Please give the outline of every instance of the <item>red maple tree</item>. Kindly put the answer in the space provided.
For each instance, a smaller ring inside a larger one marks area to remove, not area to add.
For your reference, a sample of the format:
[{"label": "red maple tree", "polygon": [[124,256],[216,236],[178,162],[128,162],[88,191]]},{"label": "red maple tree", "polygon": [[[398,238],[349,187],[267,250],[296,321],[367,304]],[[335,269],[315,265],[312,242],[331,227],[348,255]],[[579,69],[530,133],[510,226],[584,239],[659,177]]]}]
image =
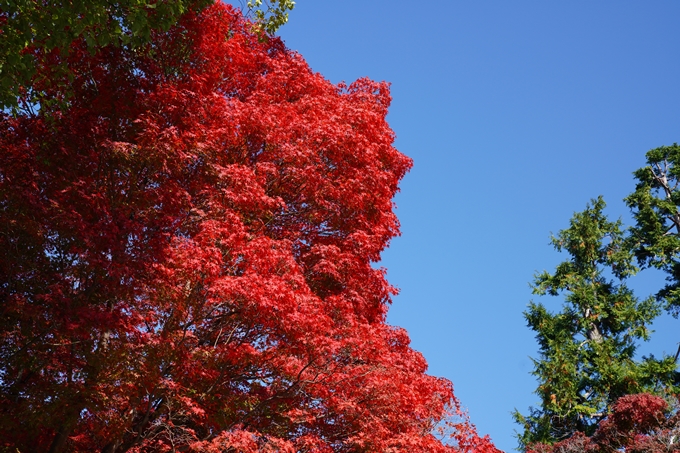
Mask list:
[{"label": "red maple tree", "polygon": [[[83,43],[74,43],[68,58],[53,52],[38,71],[34,88],[52,102],[0,118],[0,248],[0,448],[9,451],[92,452],[392,452],[497,451],[487,438],[480,438],[460,410],[449,381],[427,375],[424,357],[410,348],[406,331],[386,324],[386,310],[394,291],[374,264],[398,228],[391,201],[411,161],[392,146],[394,135],[385,120],[390,98],[387,84],[361,79],[348,86],[329,83],[274,37],[263,41],[247,20],[230,7],[219,3],[198,15],[190,14],[168,32],[158,33],[146,48],[106,47],[93,56]],[[75,77],[69,98],[62,93],[51,69],[65,58]],[[436,433],[447,422],[454,429],[452,442],[442,441]]]},{"label": "red maple tree", "polygon": [[677,410],[677,405],[672,411],[667,401],[658,396],[647,394],[632,394],[621,397],[612,405],[610,414],[600,422],[594,434],[590,438],[579,431],[569,438],[553,445],[547,445],[539,443],[531,445],[526,449],[527,453],[645,453],[680,452],[680,414]]}]

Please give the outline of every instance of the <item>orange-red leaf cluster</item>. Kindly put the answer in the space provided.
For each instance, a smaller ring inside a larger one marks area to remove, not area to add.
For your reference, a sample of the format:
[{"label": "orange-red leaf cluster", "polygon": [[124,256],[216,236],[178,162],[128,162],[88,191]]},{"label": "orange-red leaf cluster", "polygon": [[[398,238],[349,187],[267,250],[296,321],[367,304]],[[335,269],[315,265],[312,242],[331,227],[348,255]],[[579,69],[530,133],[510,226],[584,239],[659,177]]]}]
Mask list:
[{"label": "orange-red leaf cluster", "polygon": [[676,452],[680,451],[680,414],[676,409],[670,410],[668,402],[661,397],[648,394],[631,394],[620,398],[612,405],[611,412],[598,426],[593,436],[589,437],[580,432],[576,432],[573,436],[553,445],[538,444],[530,445],[526,453],[612,453],[616,452],[629,453],[647,453]]}]

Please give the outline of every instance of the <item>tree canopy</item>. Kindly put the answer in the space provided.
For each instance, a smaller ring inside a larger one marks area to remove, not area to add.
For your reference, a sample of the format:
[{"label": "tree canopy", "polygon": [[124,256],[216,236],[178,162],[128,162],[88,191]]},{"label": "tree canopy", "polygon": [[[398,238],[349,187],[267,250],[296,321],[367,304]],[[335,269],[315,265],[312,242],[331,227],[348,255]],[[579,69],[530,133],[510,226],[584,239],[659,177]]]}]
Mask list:
[{"label": "tree canopy", "polygon": [[632,247],[641,265],[661,269],[667,274],[668,284],[657,293],[657,299],[663,302],[666,307],[676,318],[680,312],[680,193],[678,184],[680,180],[680,146],[676,144],[652,149],[646,154],[647,164],[633,173],[638,182],[635,191],[625,200],[632,211],[636,222],[631,235]]},{"label": "tree canopy", "polygon": [[[58,55],[67,56],[75,40],[82,40],[91,52],[108,45],[138,45],[149,41],[152,30],[166,30],[178,20],[183,14],[192,9],[200,10],[214,0],[147,0],[93,1],[71,0],[64,2],[25,0],[0,0],[0,104],[4,107],[17,107],[17,98],[36,94],[32,78],[45,75],[36,71],[41,62],[49,58],[54,61]],[[59,67],[68,76],[73,76],[65,64]]]},{"label": "tree canopy", "polygon": [[652,453],[680,451],[680,444],[677,433],[680,428],[680,415],[676,398],[671,406],[664,398],[647,394],[631,394],[622,397],[612,404],[609,416],[599,424],[593,435],[589,437],[579,431],[569,438],[552,445],[537,443],[527,448],[526,453]]},{"label": "tree canopy", "polygon": [[[35,71],[44,59],[50,59],[52,63],[68,56],[75,41],[84,42],[91,53],[109,45],[129,45],[135,47],[148,43],[154,30],[167,31],[181,16],[189,11],[197,12],[214,2],[213,0],[70,0],[63,2],[48,0],[0,0],[0,93],[0,108],[17,108],[18,98],[30,98],[32,102],[41,103],[49,102],[50,98],[38,91],[33,78],[46,76]],[[288,11],[293,9],[295,2],[288,0],[249,1],[243,6],[256,20],[255,24],[264,33],[272,34],[288,20]],[[61,77],[56,78],[67,84],[75,75],[70,72],[68,65],[55,66],[63,72],[66,80]]]},{"label": "tree canopy", "polygon": [[[349,85],[332,85],[277,39],[262,40],[251,23],[230,6],[216,4],[198,13],[190,11],[168,30],[149,28],[149,40],[135,46],[102,44],[94,53],[86,38],[74,40],[68,54],[52,53],[36,61],[34,86],[55,102],[39,106],[21,101],[15,114],[0,115],[0,248],[0,300],[0,449],[5,451],[200,452],[497,452],[487,438],[480,439],[461,411],[449,380],[429,376],[423,356],[410,348],[406,331],[386,324],[386,314],[394,289],[374,262],[400,228],[391,201],[412,161],[393,147],[394,134],[385,119],[390,101],[388,84],[361,79]],[[436,434],[453,428],[450,441]]]},{"label": "tree canopy", "polygon": [[248,0],[247,4],[247,8],[252,11],[257,21],[267,32],[272,34],[288,21],[288,12],[294,8],[295,2],[291,0]]},{"label": "tree canopy", "polygon": [[516,412],[515,419],[525,430],[519,437],[521,445],[527,446],[535,443],[552,444],[569,438],[579,433],[590,437],[606,417],[612,404],[623,396],[642,392],[675,393],[679,383],[674,356],[657,359],[651,356],[638,361],[635,357],[637,341],[649,339],[649,327],[661,310],[660,304],[652,297],[640,301],[626,285],[626,280],[637,272],[632,251],[620,221],[610,222],[604,214],[605,203],[601,197],[592,201],[583,212],[575,214],[568,228],[559,232],[552,240],[554,247],[569,254],[569,259],[558,265],[554,273],[544,272],[537,275],[534,284],[534,294],[558,296],[565,293],[562,312],[553,314],[541,303],[531,303],[525,315],[530,328],[535,331],[540,350],[533,373],[540,383],[536,392],[541,397],[541,407],[524,416]]}]

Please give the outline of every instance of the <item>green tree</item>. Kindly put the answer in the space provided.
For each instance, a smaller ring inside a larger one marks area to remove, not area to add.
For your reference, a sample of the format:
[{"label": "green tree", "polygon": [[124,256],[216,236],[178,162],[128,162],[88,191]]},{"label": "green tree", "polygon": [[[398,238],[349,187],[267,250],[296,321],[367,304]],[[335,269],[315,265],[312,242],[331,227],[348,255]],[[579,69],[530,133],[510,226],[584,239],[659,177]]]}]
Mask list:
[{"label": "green tree", "polygon": [[650,150],[646,155],[647,165],[634,172],[637,181],[636,190],[625,200],[632,211],[637,225],[631,229],[632,248],[641,266],[658,268],[666,272],[668,284],[657,293],[657,297],[676,318],[680,312],[680,192],[679,188],[680,166],[680,146],[676,144]]},{"label": "green tree", "polygon": [[272,34],[288,21],[288,12],[294,8],[295,2],[291,0],[247,0],[247,9],[252,13],[265,31]]},{"label": "green tree", "polygon": [[645,391],[659,393],[676,382],[675,364],[672,356],[659,360],[649,357],[637,362],[634,357],[637,341],[648,339],[650,332],[648,327],[661,310],[658,302],[652,297],[640,301],[626,285],[625,280],[637,272],[633,254],[628,247],[620,221],[612,222],[602,213],[606,203],[599,197],[571,219],[570,226],[551,239],[556,251],[566,251],[570,258],[558,265],[554,273],[544,272],[536,275],[533,287],[534,295],[564,295],[564,303],[560,313],[551,313],[543,304],[532,302],[525,314],[528,325],[535,332],[540,348],[539,358],[534,360],[534,373],[540,383],[536,392],[541,398],[540,408],[531,408],[527,416],[515,411],[514,418],[525,429],[518,437],[522,447],[537,442],[549,444],[568,438],[577,431],[591,436],[599,422],[606,416],[608,407],[621,396]]}]

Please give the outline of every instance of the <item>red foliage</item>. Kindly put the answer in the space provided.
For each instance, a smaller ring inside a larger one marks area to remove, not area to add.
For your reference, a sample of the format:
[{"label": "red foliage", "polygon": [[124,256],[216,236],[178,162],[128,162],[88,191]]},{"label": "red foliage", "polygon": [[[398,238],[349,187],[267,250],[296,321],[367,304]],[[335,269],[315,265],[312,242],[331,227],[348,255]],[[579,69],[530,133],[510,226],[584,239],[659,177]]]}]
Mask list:
[{"label": "red foliage", "polygon": [[[335,86],[311,71],[300,56],[288,51],[277,38],[262,43],[238,13],[220,3],[157,37],[145,49],[107,48],[93,56],[76,43],[68,63],[76,75],[70,100],[54,89],[50,96],[64,101],[34,114],[2,118],[0,174],[0,299],[0,448],[23,451],[378,452],[496,451],[487,438],[481,440],[465,417],[456,427],[454,446],[446,446],[433,433],[451,405],[457,407],[450,382],[427,375],[425,358],[410,348],[407,332],[384,323],[393,288],[385,281],[384,271],[371,266],[398,230],[391,200],[411,161],[392,147],[394,136],[384,119],[391,99],[386,84],[363,79],[350,85]],[[37,79],[49,93],[50,66],[39,68]]]},{"label": "red foliage", "polygon": [[586,452],[609,453],[617,452],[630,453],[651,453],[680,451],[680,417],[677,413],[669,412],[669,405],[663,398],[647,394],[636,394],[623,396],[613,404],[609,416],[600,423],[594,435],[590,438],[579,432],[570,438],[551,446],[540,444],[532,445],[527,449],[527,453],[576,453]]}]

